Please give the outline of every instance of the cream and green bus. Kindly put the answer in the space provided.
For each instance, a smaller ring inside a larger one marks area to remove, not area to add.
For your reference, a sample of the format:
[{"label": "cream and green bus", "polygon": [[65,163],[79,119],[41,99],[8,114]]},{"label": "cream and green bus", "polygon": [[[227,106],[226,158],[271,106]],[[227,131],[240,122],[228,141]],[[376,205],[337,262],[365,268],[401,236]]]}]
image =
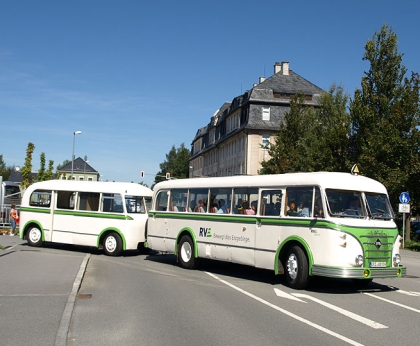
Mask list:
[{"label": "cream and green bus", "polygon": [[147,212],[151,205],[152,190],[142,185],[133,183],[56,180],[33,183],[25,192],[22,199],[20,211],[20,237],[27,240],[29,245],[39,247],[45,242],[52,242],[79,245],[102,248],[105,254],[111,256],[117,256],[124,250],[140,250],[144,247],[147,221]]},{"label": "cream and green bus", "polygon": [[272,270],[277,274],[285,274],[288,285],[295,289],[304,289],[308,284],[311,276],[321,276],[337,278],[349,278],[362,285],[369,283],[375,278],[396,278],[405,276],[407,268],[400,264],[400,237],[394,219],[394,215],[385,187],[377,181],[358,175],[348,173],[317,172],[313,173],[290,173],[278,175],[243,176],[171,180],[155,184],[152,205],[149,215],[146,247],[157,251],[174,253],[182,267],[189,269],[197,267],[200,258],[205,258],[242,264]]}]

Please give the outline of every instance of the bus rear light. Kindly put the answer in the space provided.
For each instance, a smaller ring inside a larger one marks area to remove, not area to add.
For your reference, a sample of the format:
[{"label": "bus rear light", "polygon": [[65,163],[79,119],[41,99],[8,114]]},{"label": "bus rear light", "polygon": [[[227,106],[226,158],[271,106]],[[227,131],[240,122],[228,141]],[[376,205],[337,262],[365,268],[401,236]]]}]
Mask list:
[{"label": "bus rear light", "polygon": [[363,266],[364,261],[364,257],[362,255],[358,255],[355,260],[356,265],[359,266]]},{"label": "bus rear light", "polygon": [[345,248],[347,246],[347,242],[345,242],[340,245]]}]

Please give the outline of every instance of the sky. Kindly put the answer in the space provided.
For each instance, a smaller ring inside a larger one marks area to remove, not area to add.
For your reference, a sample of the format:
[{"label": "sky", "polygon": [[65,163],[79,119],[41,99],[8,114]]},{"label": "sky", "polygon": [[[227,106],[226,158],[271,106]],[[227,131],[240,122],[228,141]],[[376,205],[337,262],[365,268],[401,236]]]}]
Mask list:
[{"label": "sky", "polygon": [[259,78],[272,76],[275,62],[288,61],[293,71],[326,91],[334,84],[341,85],[352,98],[370,64],[363,59],[365,43],[386,23],[398,37],[398,51],[403,54],[403,63],[409,72],[420,72],[420,20],[420,2],[416,0],[295,1],[193,0],[158,0],[152,1],[124,0],[73,0],[69,1],[31,0],[0,0],[0,154],[7,166],[23,166],[29,141],[36,145],[32,160],[33,170],[39,170],[41,152],[54,163],[54,167],[71,158],[73,150],[76,158],[87,156],[88,163],[100,173],[102,180],[143,182],[150,186],[172,146],[179,147],[182,143],[189,149],[198,129],[208,124],[212,115],[226,102],[252,88]]}]

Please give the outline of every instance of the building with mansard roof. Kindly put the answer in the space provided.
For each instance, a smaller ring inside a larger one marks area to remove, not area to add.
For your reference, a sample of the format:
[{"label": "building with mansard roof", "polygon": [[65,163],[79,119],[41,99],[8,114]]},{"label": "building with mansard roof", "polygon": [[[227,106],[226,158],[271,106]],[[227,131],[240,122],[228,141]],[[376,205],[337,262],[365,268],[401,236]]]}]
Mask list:
[{"label": "building with mansard roof", "polygon": [[290,111],[290,99],[298,93],[303,93],[305,97],[305,104],[316,107],[323,90],[294,72],[289,67],[289,62],[276,63],[274,67],[274,73],[270,78],[260,77],[258,84],[254,84],[253,88],[236,97],[230,102],[225,102],[220,109],[215,112],[207,125],[199,129],[191,144],[190,171],[190,177],[210,176],[255,175],[261,168],[261,162],[270,159],[267,148],[270,143],[274,142],[274,136],[277,132],[286,112]]}]

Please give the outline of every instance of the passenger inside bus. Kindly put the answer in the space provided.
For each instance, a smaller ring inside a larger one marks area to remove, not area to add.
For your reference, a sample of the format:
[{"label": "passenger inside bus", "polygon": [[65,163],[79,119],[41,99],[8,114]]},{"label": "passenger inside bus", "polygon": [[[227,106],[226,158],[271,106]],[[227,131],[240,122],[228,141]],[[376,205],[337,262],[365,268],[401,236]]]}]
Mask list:
[{"label": "passenger inside bus", "polygon": [[289,205],[289,210],[287,211],[287,215],[290,216],[297,216],[298,213],[296,209],[296,204],[293,202],[292,201]]}]

